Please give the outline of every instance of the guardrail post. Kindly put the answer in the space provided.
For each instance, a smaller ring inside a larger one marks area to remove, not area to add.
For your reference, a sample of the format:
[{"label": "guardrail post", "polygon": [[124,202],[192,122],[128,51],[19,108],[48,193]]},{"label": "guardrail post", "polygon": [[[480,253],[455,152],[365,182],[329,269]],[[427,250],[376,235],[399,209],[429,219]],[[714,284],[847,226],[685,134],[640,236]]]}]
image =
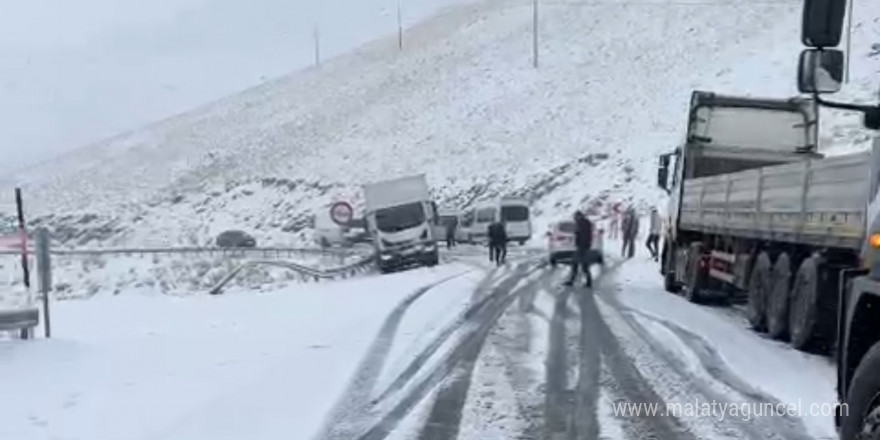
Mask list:
[{"label": "guardrail post", "polygon": [[44,318],[44,334],[47,339],[51,337],[50,311],[49,304],[49,296],[52,289],[51,267],[50,239],[48,230],[44,227],[40,227],[35,230],[35,253],[38,276],[38,289],[42,297],[42,302]]}]

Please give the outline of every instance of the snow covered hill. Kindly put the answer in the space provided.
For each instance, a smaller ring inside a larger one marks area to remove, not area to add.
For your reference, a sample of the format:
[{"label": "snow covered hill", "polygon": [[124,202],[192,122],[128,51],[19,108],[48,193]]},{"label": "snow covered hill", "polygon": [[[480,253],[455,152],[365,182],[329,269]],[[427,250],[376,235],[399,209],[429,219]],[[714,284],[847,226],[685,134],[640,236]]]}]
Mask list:
[{"label": "snow covered hill", "polygon": [[[30,216],[57,229],[62,225],[71,233],[61,239],[70,244],[193,244],[209,242],[217,232],[232,227],[253,231],[262,244],[289,245],[310,242],[308,216],[337,197],[357,201],[358,186],[365,181],[425,171],[441,202],[458,206],[496,194],[532,195],[542,223],[588,202],[632,199],[642,204],[657,203],[660,193],[653,188],[656,153],[670,149],[680,140],[689,94],[694,88],[767,97],[794,95],[795,69],[799,45],[800,1],[752,2],[589,2],[548,0],[540,2],[540,66],[532,68],[532,2],[520,0],[491,0],[450,9],[408,30],[404,52],[398,52],[396,36],[381,39],[333,60],[145,128],[98,143],[14,176],[25,188]],[[852,82],[844,97],[870,98],[878,78],[878,58],[870,47],[876,40],[878,6],[862,0],[856,4]],[[833,117],[840,127],[825,126],[823,137],[829,147],[856,149],[866,136],[856,128],[857,119]]]}]

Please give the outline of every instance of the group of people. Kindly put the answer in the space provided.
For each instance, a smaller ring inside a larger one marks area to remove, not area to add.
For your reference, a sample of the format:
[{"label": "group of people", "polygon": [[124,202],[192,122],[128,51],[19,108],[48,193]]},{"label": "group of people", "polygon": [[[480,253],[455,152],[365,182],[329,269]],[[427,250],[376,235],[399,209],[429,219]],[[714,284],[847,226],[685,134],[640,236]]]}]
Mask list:
[{"label": "group of people", "polygon": [[[503,222],[497,221],[492,223],[488,226],[487,233],[490,257],[490,261],[495,263],[499,266],[504,264],[506,260],[507,250],[507,243],[508,239],[505,226]],[[446,235],[446,243],[447,249],[457,246],[455,234],[457,224],[454,222],[448,222],[445,229]]]},{"label": "group of people", "polygon": [[[635,251],[635,240],[639,232],[639,219],[634,207],[630,206],[622,215],[619,223],[622,240],[622,246],[621,255],[626,258],[633,258]],[[662,231],[662,220],[656,208],[652,208],[649,217],[649,229],[647,239],[645,243],[646,247],[655,261],[659,260],[659,251],[658,247],[660,235]],[[617,225],[617,215],[612,217],[612,225]]]},{"label": "group of people", "polygon": [[[565,285],[573,285],[580,271],[584,273],[587,287],[592,287],[592,277],[588,267],[601,259],[592,251],[593,239],[593,223],[580,211],[576,211],[574,215],[575,231],[574,230],[575,253],[572,259],[570,276]],[[621,253],[624,258],[633,258],[635,253],[635,241],[639,232],[639,219],[634,207],[630,206],[621,214],[618,209],[619,205],[615,205],[615,211],[611,218],[610,237],[615,239],[618,235],[618,228],[622,241],[622,248]],[[508,236],[503,222],[493,222],[488,227],[487,233],[490,261],[499,266],[503,265],[506,261]],[[662,229],[662,220],[656,208],[652,208],[649,218],[649,231],[645,244],[653,260],[657,261],[659,257],[658,243]],[[455,236],[455,224],[451,222],[447,224],[446,233],[447,248],[455,247],[456,243]]]}]

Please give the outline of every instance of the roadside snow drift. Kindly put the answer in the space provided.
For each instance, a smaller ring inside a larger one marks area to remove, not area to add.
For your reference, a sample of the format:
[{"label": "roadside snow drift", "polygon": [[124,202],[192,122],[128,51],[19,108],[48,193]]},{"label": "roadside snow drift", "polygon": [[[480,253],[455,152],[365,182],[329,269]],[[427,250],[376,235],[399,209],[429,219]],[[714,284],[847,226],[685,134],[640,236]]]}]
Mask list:
[{"label": "roadside snow drift", "polygon": [[[53,340],[0,343],[0,376],[4,377],[3,394],[14,398],[0,399],[0,438],[22,440],[61,438],[72,440],[135,440],[152,439],[209,440],[253,438],[266,439],[309,439],[343,390],[388,313],[406,296],[421,286],[473,269],[468,265],[452,264],[430,269],[419,269],[398,274],[308,287],[291,288],[263,294],[232,294],[214,297],[184,297],[129,295],[59,303],[53,313]],[[402,333],[422,331],[417,318],[403,323]],[[417,309],[413,313],[427,313],[426,320],[434,319],[429,310]]]}]

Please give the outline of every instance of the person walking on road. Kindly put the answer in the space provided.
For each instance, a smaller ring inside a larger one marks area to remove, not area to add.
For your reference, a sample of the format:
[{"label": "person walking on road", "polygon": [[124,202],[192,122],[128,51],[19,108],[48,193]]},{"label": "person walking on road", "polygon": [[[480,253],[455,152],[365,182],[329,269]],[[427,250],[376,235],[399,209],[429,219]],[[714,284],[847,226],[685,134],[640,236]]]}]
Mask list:
[{"label": "person walking on road", "polygon": [[586,279],[586,287],[592,287],[592,278],[589,267],[592,259],[591,253],[593,233],[593,224],[580,211],[576,211],[574,215],[575,229],[575,253],[572,258],[571,265],[570,279],[563,284],[569,286],[573,285],[577,278],[579,268],[584,272]]},{"label": "person walking on road", "polygon": [[620,219],[621,215],[619,203],[615,203],[611,210],[609,230],[609,239],[617,239],[620,228]]},{"label": "person walking on road", "polygon": [[447,222],[445,226],[446,226],[445,230],[447,249],[449,249],[456,246],[455,236],[456,226],[457,221],[454,219]]},{"label": "person walking on road", "polygon": [[488,227],[487,233],[488,237],[490,256],[490,261],[495,262],[498,267],[504,264],[506,257],[506,250],[507,236],[504,224],[501,222],[493,222]]},{"label": "person walking on road", "polygon": [[661,231],[661,218],[656,208],[652,208],[649,220],[649,230],[647,240],[645,244],[651,254],[651,256],[654,261],[658,261],[658,248],[659,238]]},{"label": "person walking on road", "polygon": [[626,258],[633,258],[635,250],[634,241],[638,234],[639,225],[639,221],[633,206],[629,206],[624,214],[621,224],[623,244],[622,249],[622,256]]}]

